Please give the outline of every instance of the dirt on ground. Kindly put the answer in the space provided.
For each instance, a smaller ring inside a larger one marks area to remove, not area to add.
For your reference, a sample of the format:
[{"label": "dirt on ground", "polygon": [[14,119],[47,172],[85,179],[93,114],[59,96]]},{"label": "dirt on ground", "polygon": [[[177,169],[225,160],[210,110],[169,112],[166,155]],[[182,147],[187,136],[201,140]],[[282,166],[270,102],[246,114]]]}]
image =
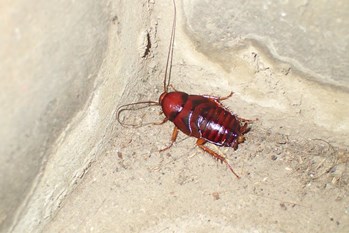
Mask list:
[{"label": "dirt on ground", "polygon": [[[81,183],[65,202],[51,224],[47,225],[47,232],[184,232],[345,232],[349,229],[348,164],[348,149],[333,144],[331,138],[321,138],[322,134],[310,136],[304,133],[314,130],[300,127],[294,129],[287,126],[293,125],[294,118],[272,121],[280,118],[279,114],[259,114],[250,107],[242,107],[243,117],[259,118],[252,123],[250,132],[246,134],[246,141],[235,151],[231,148],[209,146],[227,158],[242,179],[237,179],[226,167],[195,146],[196,139],[180,134],[173,147],[160,154],[159,150],[169,145],[173,124],[169,122],[162,125],[148,125],[140,127],[122,127],[116,123],[114,130],[115,136],[110,142],[110,149],[92,163],[91,167],[82,179]],[[133,111],[125,111],[121,119],[137,124],[162,121],[161,112],[159,106]],[[223,102],[231,109],[234,97]],[[246,104],[241,101],[239,107]],[[285,127],[279,126],[281,122]]]},{"label": "dirt on ground", "polygon": [[348,165],[348,151],[335,147],[323,140],[294,137],[263,128],[260,120],[254,123],[245,143],[240,145],[239,149],[235,151],[231,148],[212,148],[227,157],[242,179],[237,179],[225,166],[215,161],[206,153],[194,146],[195,140],[182,135],[174,146],[165,152],[159,154],[159,150],[168,145],[172,128],[171,124],[159,126],[148,126],[135,129],[120,130],[117,137],[111,144],[113,149],[95,161],[81,183],[64,204],[52,223],[46,228],[47,232],[202,232],[345,232],[348,228],[348,184],[349,180]]}]

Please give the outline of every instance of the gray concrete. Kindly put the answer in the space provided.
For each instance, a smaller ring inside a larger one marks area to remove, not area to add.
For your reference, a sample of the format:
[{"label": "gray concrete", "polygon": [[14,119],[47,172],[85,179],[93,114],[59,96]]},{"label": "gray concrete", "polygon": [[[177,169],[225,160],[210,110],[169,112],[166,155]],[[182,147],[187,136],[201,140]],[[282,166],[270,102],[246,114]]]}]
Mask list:
[{"label": "gray concrete", "polygon": [[349,56],[348,52],[349,46],[349,22],[348,18],[349,6],[348,1],[306,1],[302,0],[292,1],[250,1],[236,0],[232,1],[222,0],[215,1],[184,1],[183,11],[186,12],[188,31],[195,40],[199,49],[210,57],[213,52],[213,59],[224,61],[231,59],[226,52],[221,51],[233,50],[237,53],[251,42],[257,47],[261,48],[274,59],[292,64],[293,69],[298,71],[308,78],[342,87],[349,88]]},{"label": "gray concrete", "polygon": [[1,145],[0,150],[0,162],[1,166],[0,175],[0,225],[3,230],[8,227],[20,205],[24,204],[27,196],[35,187],[35,181],[45,169],[45,165],[48,154],[52,152],[52,145],[74,115],[86,104],[86,100],[91,94],[96,76],[106,53],[109,15],[105,1],[40,1],[8,1],[1,3],[0,26],[0,52],[1,88],[0,101],[1,105],[0,132]]}]

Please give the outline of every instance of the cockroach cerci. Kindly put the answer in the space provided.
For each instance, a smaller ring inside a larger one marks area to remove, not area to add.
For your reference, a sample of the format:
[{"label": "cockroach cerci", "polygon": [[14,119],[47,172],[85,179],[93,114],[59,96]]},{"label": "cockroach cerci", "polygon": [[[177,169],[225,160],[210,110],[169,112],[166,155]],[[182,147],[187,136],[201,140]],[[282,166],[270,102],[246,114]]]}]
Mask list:
[{"label": "cockroach cerci", "polygon": [[[218,97],[202,95],[191,95],[184,92],[176,91],[170,84],[171,71],[173,54],[173,45],[175,36],[176,16],[176,9],[175,0],[173,0],[174,12],[173,23],[163,84],[164,91],[160,96],[158,101],[145,101],[127,104],[120,106],[117,112],[117,120],[122,125],[126,125],[120,121],[120,113],[129,106],[140,104],[160,105],[165,116],[164,120],[160,124],[170,121],[175,124],[171,139],[170,145],[160,151],[168,150],[176,140],[179,130],[189,136],[197,138],[196,145],[209,154],[226,165],[235,176],[239,178],[225,157],[217,153],[204,144],[208,142],[223,147],[232,147],[235,151],[238,147],[238,144],[243,143],[245,139],[244,134],[249,131],[248,124],[250,120],[243,119],[232,113],[226,108],[223,105],[220,101],[231,97],[232,93],[225,97]],[[170,92],[168,91],[170,85],[174,90]]]}]

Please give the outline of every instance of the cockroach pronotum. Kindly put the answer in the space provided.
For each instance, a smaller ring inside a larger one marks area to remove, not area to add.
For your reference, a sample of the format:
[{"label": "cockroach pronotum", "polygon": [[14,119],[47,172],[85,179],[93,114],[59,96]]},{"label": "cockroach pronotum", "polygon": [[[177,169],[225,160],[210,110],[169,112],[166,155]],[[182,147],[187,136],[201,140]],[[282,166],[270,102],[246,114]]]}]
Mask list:
[{"label": "cockroach pronotum", "polygon": [[[122,125],[128,125],[120,121],[120,113],[129,106],[140,104],[160,105],[166,118],[160,123],[153,124],[162,124],[168,121],[172,121],[175,126],[172,135],[170,145],[160,151],[168,150],[176,140],[179,130],[189,136],[197,138],[196,145],[204,151],[208,153],[216,159],[226,164],[232,173],[238,178],[240,178],[235,172],[225,157],[217,153],[204,145],[207,142],[224,147],[232,147],[235,151],[238,147],[238,144],[243,143],[245,139],[244,134],[249,131],[248,124],[250,120],[243,119],[232,113],[226,108],[223,105],[220,101],[228,98],[232,96],[232,91],[227,97],[218,97],[202,95],[190,95],[186,93],[178,91],[170,84],[171,71],[173,54],[173,47],[175,35],[176,19],[176,7],[175,0],[173,0],[174,12],[172,29],[164,77],[163,84],[164,91],[160,96],[159,101],[145,101],[127,104],[120,106],[117,112],[117,120]],[[172,87],[175,91],[169,92],[169,87]]]}]

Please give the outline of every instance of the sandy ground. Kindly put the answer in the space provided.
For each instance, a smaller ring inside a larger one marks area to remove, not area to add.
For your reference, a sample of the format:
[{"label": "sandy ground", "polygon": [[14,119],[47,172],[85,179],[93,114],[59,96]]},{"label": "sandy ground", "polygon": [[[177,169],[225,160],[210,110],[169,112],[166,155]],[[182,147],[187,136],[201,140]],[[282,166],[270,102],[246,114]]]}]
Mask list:
[{"label": "sandy ground", "polygon": [[53,221],[45,231],[50,232],[232,232],[346,232],[348,228],[348,177],[347,166],[344,160],[348,151],[334,150],[326,142],[309,140],[297,141],[284,135],[263,130],[257,122],[248,136],[248,141],[235,152],[231,149],[222,150],[242,178],[238,180],[226,168],[195,147],[193,139],[183,140],[166,153],[159,154],[157,150],[167,144],[171,128],[170,124],[162,127],[147,127],[122,131],[114,143],[115,149],[101,157],[94,163],[82,182],[66,201]]},{"label": "sandy ground", "polygon": [[[274,129],[264,129],[261,119],[254,123],[245,143],[236,152],[229,148],[213,148],[228,157],[235,170],[242,178],[238,180],[228,169],[194,146],[195,140],[181,135],[177,143],[169,150],[163,153],[157,152],[168,144],[172,127],[170,123],[160,126],[149,126],[125,129],[116,126],[117,136],[111,143],[111,150],[96,160],[80,184],[64,203],[54,220],[46,227],[45,232],[228,232],[345,232],[349,229],[348,212],[348,151],[333,146],[322,140],[312,140],[279,133]],[[150,113],[157,115],[157,110]]]},{"label": "sandy ground", "polygon": [[[211,147],[216,151],[225,155],[242,179],[237,179],[228,169],[195,146],[195,139],[181,134],[172,148],[162,153],[158,151],[168,145],[173,126],[170,122],[160,126],[148,125],[141,127],[123,127],[116,122],[108,133],[109,147],[93,161],[73,192],[66,198],[50,223],[46,225],[44,232],[320,232],[349,232],[349,207],[348,184],[349,180],[347,143],[343,133],[332,131],[315,123],[321,106],[326,103],[319,98],[315,103],[312,96],[321,96],[321,92],[336,93],[335,99],[342,94],[291,74],[284,67],[273,64],[252,46],[241,52],[241,62],[235,64],[236,69],[227,72],[195,49],[179,26],[171,81],[177,89],[196,94],[208,94],[223,96],[234,90],[235,95],[223,103],[240,116],[251,119],[258,118],[251,126],[251,130],[246,136],[246,142],[240,145],[239,149]],[[169,30],[159,28],[165,39],[159,41],[159,47],[152,47],[150,54],[144,57],[147,74],[130,80],[119,104],[124,104],[139,100],[157,100],[162,91],[162,81]],[[141,124],[162,120],[159,106],[123,112],[122,120]],[[168,16],[164,24],[170,25],[172,20]]]}]

